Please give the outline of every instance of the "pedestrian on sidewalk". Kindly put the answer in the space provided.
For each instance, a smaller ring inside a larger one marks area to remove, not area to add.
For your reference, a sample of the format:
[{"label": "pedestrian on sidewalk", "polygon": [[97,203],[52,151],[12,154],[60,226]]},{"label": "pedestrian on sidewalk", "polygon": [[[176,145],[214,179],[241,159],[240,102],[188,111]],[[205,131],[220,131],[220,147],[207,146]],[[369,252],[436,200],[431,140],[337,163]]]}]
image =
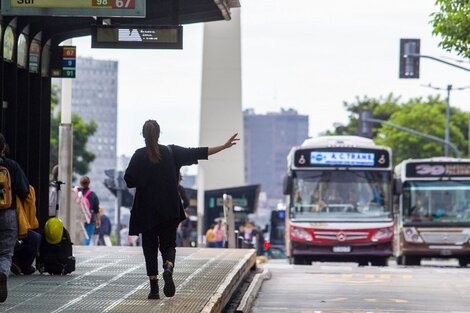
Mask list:
[{"label": "pedestrian on sidewalk", "polygon": [[[17,241],[18,231],[18,224],[16,212],[16,196],[23,200],[27,198],[29,191],[29,183],[20,165],[15,161],[6,157],[7,144],[3,135],[0,132],[0,166],[4,167],[8,170],[9,176],[8,179],[2,169],[1,181],[2,185],[2,197],[0,213],[0,304],[6,301],[8,293],[7,286],[7,279],[10,272],[15,245]],[[11,202],[5,201],[11,198]]]},{"label": "pedestrian on sidewalk", "polygon": [[186,218],[178,191],[178,179],[181,166],[196,164],[202,159],[208,159],[208,156],[217,153],[234,145],[238,139],[236,134],[229,138],[223,145],[212,147],[185,148],[175,145],[166,146],[159,144],[160,126],[155,120],[149,120],[144,123],[142,133],[145,140],[145,147],[135,150],[124,176],[128,188],[136,188],[135,197],[130,217],[129,234],[134,235],[142,234],[142,244],[146,265],[146,270],[150,280],[150,288],[149,299],[159,299],[158,282],[158,262],[157,257],[159,248],[162,255],[163,266],[164,292],[165,296],[172,297],[176,293],[172,275],[175,264],[175,248],[177,225]]},{"label": "pedestrian on sidewalk", "polygon": [[80,186],[76,188],[78,192],[82,194],[85,204],[87,207],[90,214],[90,219],[84,223],[84,227],[87,233],[88,238],[83,240],[83,245],[87,246],[92,243],[92,237],[96,229],[100,228],[101,224],[99,199],[95,192],[90,189],[90,179],[88,176],[84,176],[79,179]]}]

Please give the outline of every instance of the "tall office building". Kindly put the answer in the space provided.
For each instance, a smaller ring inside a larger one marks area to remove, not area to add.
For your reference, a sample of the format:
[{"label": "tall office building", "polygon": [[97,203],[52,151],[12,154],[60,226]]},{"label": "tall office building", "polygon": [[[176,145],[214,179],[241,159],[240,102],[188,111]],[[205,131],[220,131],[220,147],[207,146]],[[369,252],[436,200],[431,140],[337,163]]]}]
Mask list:
[{"label": "tall office building", "polygon": [[283,199],[282,185],[287,169],[287,157],[288,153],[293,146],[300,145],[308,136],[308,115],[301,115],[294,109],[282,110],[278,113],[256,114],[253,109],[248,109],[244,111],[244,143],[245,165],[245,179],[248,184],[261,184],[261,191],[267,194],[268,205],[273,206]]},{"label": "tall office building", "polygon": [[77,58],[77,70],[76,77],[73,81],[72,94],[72,111],[80,115],[85,122],[89,122],[93,118],[98,126],[96,133],[88,139],[87,150],[95,153],[96,157],[90,166],[90,171],[87,175],[91,181],[91,188],[98,196],[100,200],[100,206],[105,208],[109,217],[113,220],[115,208],[115,196],[105,187],[103,182],[107,177],[103,171],[116,168],[117,124],[117,99],[118,77],[118,61],[98,60],[91,58]]}]

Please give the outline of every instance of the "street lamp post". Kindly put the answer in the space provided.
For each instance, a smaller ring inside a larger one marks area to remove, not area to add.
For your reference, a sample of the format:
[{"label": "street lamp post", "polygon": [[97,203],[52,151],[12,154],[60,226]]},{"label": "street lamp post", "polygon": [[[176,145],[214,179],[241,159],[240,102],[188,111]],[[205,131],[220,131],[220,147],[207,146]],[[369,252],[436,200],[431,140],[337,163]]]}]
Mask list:
[{"label": "street lamp post", "polygon": [[[450,85],[447,85],[447,89],[446,108],[446,123],[445,136],[445,140],[446,142],[450,142],[450,93],[452,89],[452,85],[448,84]],[[448,154],[448,145],[446,145],[444,146],[445,150],[444,153],[447,158]]]}]

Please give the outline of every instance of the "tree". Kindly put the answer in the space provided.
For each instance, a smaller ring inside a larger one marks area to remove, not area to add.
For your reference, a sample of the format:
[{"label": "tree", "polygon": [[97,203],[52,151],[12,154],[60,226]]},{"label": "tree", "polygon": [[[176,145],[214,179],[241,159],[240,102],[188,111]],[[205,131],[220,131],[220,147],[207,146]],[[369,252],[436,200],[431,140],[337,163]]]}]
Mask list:
[{"label": "tree", "polygon": [[[446,123],[446,103],[437,96],[431,96],[424,100],[420,98],[412,99],[407,102],[400,105],[400,109],[393,114],[388,121],[393,124],[407,127],[429,135],[444,138]],[[383,125],[380,131],[380,135],[375,138],[375,142],[379,144],[392,147],[394,158],[394,164],[397,164],[403,160],[410,158],[426,158],[444,155],[444,144],[424,138],[420,136],[398,130],[387,125]],[[451,108],[450,123],[450,141],[458,148],[461,153],[465,151],[468,143],[465,135],[468,130],[468,114],[456,108]],[[449,149],[449,155],[454,155],[453,149]]]},{"label": "tree", "polygon": [[470,59],[470,1],[466,0],[436,0],[436,3],[439,7],[440,11],[432,14],[433,35],[441,35],[442,40],[438,45],[447,51],[455,50],[459,55]]},{"label": "tree", "polygon": [[[82,175],[88,173],[90,169],[89,165],[96,157],[94,153],[86,149],[86,145],[89,137],[95,133],[97,129],[97,124],[93,119],[87,124],[78,114],[74,113],[72,114],[73,136],[73,172]],[[57,107],[59,100],[59,88],[53,84],[51,94],[51,143],[50,168],[51,168],[58,163],[58,147],[59,128],[61,117],[60,111],[55,113],[55,108]]]},{"label": "tree", "polygon": [[[392,94],[390,94],[384,98],[381,97],[377,99],[365,96],[362,98],[356,97],[356,102],[349,103],[344,101],[343,105],[349,113],[349,121],[347,125],[345,125],[338,123],[334,124],[334,130],[325,132],[326,135],[356,135],[358,128],[358,119],[359,111],[368,109],[372,111],[373,117],[377,119],[388,120],[392,113],[396,111],[399,107],[398,102],[400,97],[396,97]],[[381,126],[376,124],[373,127],[373,137],[376,137]]]},{"label": "tree", "polygon": [[[355,103],[345,103],[346,110],[350,112],[348,125],[336,124],[334,131],[327,131],[326,135],[355,135],[357,131],[359,109],[372,109],[373,118],[384,120],[396,125],[407,127],[429,135],[444,138],[446,114],[446,102],[438,96],[431,96],[424,100],[420,98],[412,99],[402,103],[399,102],[400,98],[391,94],[385,98],[376,99],[364,97],[363,99],[357,98]],[[444,147],[442,143],[437,142],[384,125],[373,124],[373,138],[376,143],[392,148],[394,165],[405,159],[412,158],[425,158],[444,155]],[[468,129],[468,115],[459,109],[451,107],[450,139],[452,143],[456,145],[461,152],[465,151],[468,143],[466,136]],[[453,153],[451,148],[450,153]]]}]

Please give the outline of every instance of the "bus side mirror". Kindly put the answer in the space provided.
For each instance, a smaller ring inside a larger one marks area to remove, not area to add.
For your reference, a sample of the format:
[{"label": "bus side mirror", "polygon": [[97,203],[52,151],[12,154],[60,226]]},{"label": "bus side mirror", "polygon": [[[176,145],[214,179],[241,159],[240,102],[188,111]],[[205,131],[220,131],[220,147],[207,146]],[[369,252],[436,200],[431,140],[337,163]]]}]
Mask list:
[{"label": "bus side mirror", "polygon": [[396,195],[401,195],[402,193],[402,183],[400,179],[393,179],[393,194]]},{"label": "bus side mirror", "polygon": [[288,175],[287,174],[284,178],[283,183],[283,191],[284,195],[289,195],[292,193],[293,185],[293,181],[292,176]]}]

